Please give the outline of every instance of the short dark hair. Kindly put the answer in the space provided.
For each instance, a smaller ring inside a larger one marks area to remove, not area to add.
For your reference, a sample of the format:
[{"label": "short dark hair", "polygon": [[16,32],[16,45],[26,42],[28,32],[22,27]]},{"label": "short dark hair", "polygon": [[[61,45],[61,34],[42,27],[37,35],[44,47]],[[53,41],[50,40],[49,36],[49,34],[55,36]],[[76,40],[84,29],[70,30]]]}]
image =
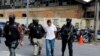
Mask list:
[{"label": "short dark hair", "polygon": [[47,20],[47,23],[51,23],[51,20]]}]

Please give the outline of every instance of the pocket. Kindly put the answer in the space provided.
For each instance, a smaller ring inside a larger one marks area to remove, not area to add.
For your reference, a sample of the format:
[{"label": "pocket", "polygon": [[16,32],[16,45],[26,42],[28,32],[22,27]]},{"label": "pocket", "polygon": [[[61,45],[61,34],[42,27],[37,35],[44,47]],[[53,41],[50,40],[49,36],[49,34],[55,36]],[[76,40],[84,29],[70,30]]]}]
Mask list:
[{"label": "pocket", "polygon": [[17,42],[19,41],[14,41],[11,43],[11,47],[15,49],[16,49],[19,43]]}]

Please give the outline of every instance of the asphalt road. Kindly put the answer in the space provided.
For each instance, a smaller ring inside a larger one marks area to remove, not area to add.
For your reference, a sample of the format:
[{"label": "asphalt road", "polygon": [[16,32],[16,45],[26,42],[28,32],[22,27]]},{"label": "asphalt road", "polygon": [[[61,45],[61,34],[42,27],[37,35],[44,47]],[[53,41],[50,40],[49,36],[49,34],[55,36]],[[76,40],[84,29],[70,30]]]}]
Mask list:
[{"label": "asphalt road", "polygon": [[[75,56],[100,56],[100,45],[88,44],[80,45],[77,43],[73,43],[74,55]],[[29,46],[29,42],[26,36],[24,39],[24,43],[23,47],[19,46],[16,51],[16,53],[17,55],[15,56],[33,56],[33,48],[30,44]],[[2,39],[2,43],[0,45],[0,56],[9,56],[9,52],[7,48],[4,43],[5,39]],[[55,56],[61,56],[61,41],[60,40],[56,40],[55,47]],[[45,45],[45,40],[43,40],[43,47],[41,56],[46,56]],[[66,46],[66,51],[65,56],[68,56],[68,50]]]}]

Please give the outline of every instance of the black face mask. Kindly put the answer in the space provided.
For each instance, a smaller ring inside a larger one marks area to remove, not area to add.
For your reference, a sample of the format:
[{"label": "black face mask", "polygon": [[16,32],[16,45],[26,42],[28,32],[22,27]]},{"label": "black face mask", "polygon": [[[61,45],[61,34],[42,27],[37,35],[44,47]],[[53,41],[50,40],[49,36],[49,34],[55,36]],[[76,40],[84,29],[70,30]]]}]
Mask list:
[{"label": "black face mask", "polygon": [[37,20],[33,20],[33,24],[36,26],[40,25],[39,24],[39,21]]},{"label": "black face mask", "polygon": [[67,22],[67,26],[70,26],[72,21],[71,19],[67,19],[66,22]]},{"label": "black face mask", "polygon": [[9,23],[12,24],[15,22],[15,17],[9,17]]}]

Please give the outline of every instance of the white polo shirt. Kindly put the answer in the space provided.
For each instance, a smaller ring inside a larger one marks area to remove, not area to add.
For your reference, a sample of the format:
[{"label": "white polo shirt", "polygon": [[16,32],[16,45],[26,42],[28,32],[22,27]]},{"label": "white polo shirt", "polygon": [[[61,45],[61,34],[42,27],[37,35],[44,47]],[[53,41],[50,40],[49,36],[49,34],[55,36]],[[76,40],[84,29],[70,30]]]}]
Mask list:
[{"label": "white polo shirt", "polygon": [[55,37],[55,31],[57,31],[57,29],[55,25],[51,25],[53,26],[47,26],[45,30],[46,30],[46,39],[53,40],[51,39],[55,39],[56,35]]}]

